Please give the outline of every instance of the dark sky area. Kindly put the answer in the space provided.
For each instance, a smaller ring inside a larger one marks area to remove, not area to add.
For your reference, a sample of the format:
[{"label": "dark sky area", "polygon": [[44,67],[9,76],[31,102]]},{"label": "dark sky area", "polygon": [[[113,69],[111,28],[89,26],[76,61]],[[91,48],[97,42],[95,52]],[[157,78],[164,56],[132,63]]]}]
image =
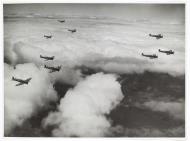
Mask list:
[{"label": "dark sky area", "polygon": [[169,19],[171,21],[184,21],[185,17],[185,5],[183,4],[101,4],[80,4],[74,3],[76,4],[14,4],[4,5],[4,15],[9,14],[16,13],[16,14],[20,13],[24,13],[29,14],[27,13],[46,14],[51,15],[55,14],[72,15],[94,16],[102,16],[115,17],[129,19],[146,19],[161,20],[165,20]]}]

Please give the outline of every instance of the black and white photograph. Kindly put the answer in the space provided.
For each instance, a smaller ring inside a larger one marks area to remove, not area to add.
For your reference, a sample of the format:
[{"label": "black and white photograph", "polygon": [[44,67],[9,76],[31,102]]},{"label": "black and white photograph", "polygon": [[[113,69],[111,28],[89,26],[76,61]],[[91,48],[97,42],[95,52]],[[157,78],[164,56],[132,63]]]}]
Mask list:
[{"label": "black and white photograph", "polygon": [[3,54],[4,60],[3,64],[4,70],[4,137],[73,137],[77,138],[82,137],[110,137],[114,138],[123,137],[127,138],[136,137],[185,137],[185,81],[186,77],[185,70],[185,49],[185,4],[181,3],[87,3],[12,3],[3,5]]}]

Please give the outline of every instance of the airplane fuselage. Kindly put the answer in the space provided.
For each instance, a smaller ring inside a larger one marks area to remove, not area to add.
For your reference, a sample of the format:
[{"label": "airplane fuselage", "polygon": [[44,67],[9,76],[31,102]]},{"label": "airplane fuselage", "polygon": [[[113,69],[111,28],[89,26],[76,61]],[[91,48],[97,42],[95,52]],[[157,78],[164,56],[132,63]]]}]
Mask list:
[{"label": "airplane fuselage", "polygon": [[29,82],[32,78],[29,78],[25,80],[19,79],[12,77],[12,80],[15,81],[19,82],[19,83],[15,85],[17,86],[25,84],[28,84]]},{"label": "airplane fuselage", "polygon": [[159,49],[159,52],[166,53],[167,55],[174,54],[174,51],[170,50],[171,51],[163,51]]},{"label": "airplane fuselage", "polygon": [[156,55],[146,55],[142,53],[142,56],[149,57],[151,59],[158,58],[158,56]]},{"label": "airplane fuselage", "polygon": [[150,37],[156,37],[156,39],[164,38],[162,37],[164,36],[160,34],[156,35],[149,34]]},{"label": "airplane fuselage", "polygon": [[49,36],[45,35],[43,36],[47,39],[52,38],[52,36]]},{"label": "airplane fuselage", "polygon": [[41,56],[39,57],[47,60],[53,60],[54,58],[54,56],[51,57],[39,55]]},{"label": "airplane fuselage", "polygon": [[61,23],[65,22],[65,20],[57,20]]},{"label": "airplane fuselage", "polygon": [[76,29],[70,30],[72,29],[69,29],[67,30],[73,33],[76,32]]},{"label": "airplane fuselage", "polygon": [[50,67],[45,65],[44,68],[49,69],[53,71],[59,71],[61,67]]},{"label": "airplane fuselage", "polygon": [[20,82],[26,84],[28,84],[28,82],[20,79],[17,79],[13,77],[12,80]]}]

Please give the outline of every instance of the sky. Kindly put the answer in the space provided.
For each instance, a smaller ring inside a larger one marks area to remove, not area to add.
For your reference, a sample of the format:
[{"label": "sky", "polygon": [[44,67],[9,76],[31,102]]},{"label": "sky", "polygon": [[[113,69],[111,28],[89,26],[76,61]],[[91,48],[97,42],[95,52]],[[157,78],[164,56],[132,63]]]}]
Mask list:
[{"label": "sky", "polygon": [[14,5],[8,4],[10,5],[4,5],[4,14],[21,13],[32,13],[47,14],[49,15],[54,14],[73,15],[94,16],[104,16],[121,18],[130,19],[150,19],[165,20],[169,18],[170,20],[173,19],[174,21],[179,20],[184,20],[185,16],[185,5],[183,4],[23,4],[18,4]]}]

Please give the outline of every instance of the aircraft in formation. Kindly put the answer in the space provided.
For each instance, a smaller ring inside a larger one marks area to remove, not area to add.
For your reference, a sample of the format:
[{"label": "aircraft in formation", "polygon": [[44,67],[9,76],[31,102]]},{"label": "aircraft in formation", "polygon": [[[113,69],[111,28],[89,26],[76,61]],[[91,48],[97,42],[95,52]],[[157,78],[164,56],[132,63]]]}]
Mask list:
[{"label": "aircraft in formation", "polygon": [[64,20],[58,20],[58,22],[63,23],[66,21]]},{"label": "aircraft in formation", "polygon": [[14,78],[16,77],[12,77],[12,80],[15,81],[20,82],[14,86],[19,86],[24,84],[28,84],[32,78],[29,78],[25,80]]},{"label": "aircraft in formation", "polygon": [[[159,49],[158,51],[162,53],[166,53],[168,55],[174,54],[174,51],[170,50],[163,50]],[[142,56],[149,57],[150,59],[154,59],[159,57],[155,54],[151,55],[146,55],[142,53]],[[156,39],[164,38],[163,37],[163,35],[159,34],[155,35],[151,34],[148,35],[151,37],[156,37]]]},{"label": "aircraft in formation", "polygon": [[164,53],[166,53],[168,55],[174,54],[174,51],[170,50],[168,51],[160,50],[160,49],[157,51]]},{"label": "aircraft in formation", "polygon": [[50,72],[48,73],[51,73],[56,71],[60,71],[61,67],[62,66],[55,67],[51,67],[44,65],[44,68],[49,69],[50,69]]},{"label": "aircraft in formation", "polygon": [[41,56],[39,57],[45,59],[45,61],[52,60],[54,59],[54,56],[51,57],[39,55]]},{"label": "aircraft in formation", "polygon": [[151,37],[156,37],[156,39],[164,38],[163,37],[163,35],[159,34],[155,35],[151,34],[148,35]]},{"label": "aircraft in formation", "polygon": [[52,35],[44,35],[44,38],[48,39],[52,38]]},{"label": "aircraft in formation", "polygon": [[68,31],[70,31],[72,33],[76,32],[76,29],[68,29]]},{"label": "aircraft in formation", "polygon": [[155,59],[159,57],[155,54],[151,55],[146,55],[142,53],[142,56],[149,57],[151,59]]}]

